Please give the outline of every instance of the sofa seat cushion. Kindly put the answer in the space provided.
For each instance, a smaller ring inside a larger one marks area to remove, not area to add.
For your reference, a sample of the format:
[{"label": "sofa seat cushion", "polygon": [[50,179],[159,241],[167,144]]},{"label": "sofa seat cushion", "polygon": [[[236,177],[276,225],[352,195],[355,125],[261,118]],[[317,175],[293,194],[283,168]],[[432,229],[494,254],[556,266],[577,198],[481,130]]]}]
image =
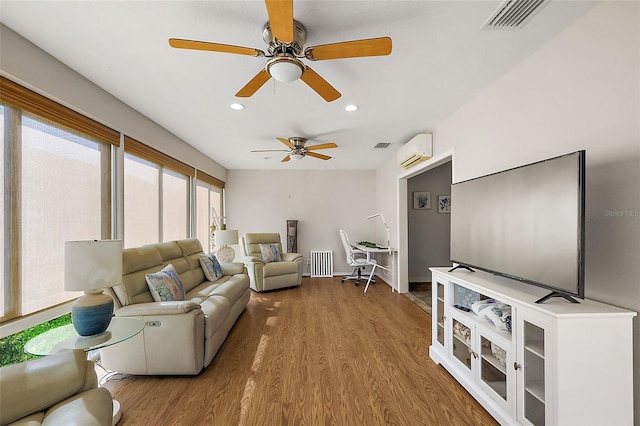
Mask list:
[{"label": "sofa seat cushion", "polygon": [[276,276],[280,275],[293,274],[298,274],[298,264],[294,262],[274,262],[272,263],[268,263],[264,265],[263,273],[264,277]]},{"label": "sofa seat cushion", "polygon": [[41,425],[44,419],[45,414],[44,410],[27,416],[8,424],[8,426],[36,426]]},{"label": "sofa seat cushion", "polygon": [[95,388],[76,395],[48,409],[42,424],[43,426],[54,425],[70,425],[74,424],[86,426],[96,425],[97,426],[107,424],[111,421],[113,413],[111,393],[105,388]]},{"label": "sofa seat cushion", "polygon": [[213,290],[212,295],[224,296],[232,305],[243,296],[249,288],[250,283],[247,275],[239,274],[231,277],[226,281],[222,283],[216,288]]}]

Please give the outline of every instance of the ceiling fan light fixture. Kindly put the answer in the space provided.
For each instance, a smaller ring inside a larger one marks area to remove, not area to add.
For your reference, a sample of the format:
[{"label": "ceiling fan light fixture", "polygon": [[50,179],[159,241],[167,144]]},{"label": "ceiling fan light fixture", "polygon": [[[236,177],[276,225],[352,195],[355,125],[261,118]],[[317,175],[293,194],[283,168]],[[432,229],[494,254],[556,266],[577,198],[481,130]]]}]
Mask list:
[{"label": "ceiling fan light fixture", "polygon": [[305,156],[302,154],[290,154],[289,157],[293,160],[297,161],[302,159]]},{"label": "ceiling fan light fixture", "polygon": [[266,71],[276,80],[282,82],[292,82],[297,80],[301,77],[304,70],[304,66],[300,61],[295,58],[290,56],[282,55],[274,58],[269,61],[266,66]]}]

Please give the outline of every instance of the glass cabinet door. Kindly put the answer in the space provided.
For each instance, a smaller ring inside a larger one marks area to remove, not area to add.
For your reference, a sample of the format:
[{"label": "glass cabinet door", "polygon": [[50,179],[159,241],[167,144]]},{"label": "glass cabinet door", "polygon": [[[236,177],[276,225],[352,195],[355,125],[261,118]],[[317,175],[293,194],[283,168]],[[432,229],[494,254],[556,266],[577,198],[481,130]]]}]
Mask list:
[{"label": "glass cabinet door", "polygon": [[478,334],[480,339],[480,354],[478,366],[479,370],[478,375],[479,379],[487,392],[495,400],[506,405],[511,397],[508,389],[511,385],[507,368],[511,358],[511,348],[510,343],[478,330]]},{"label": "glass cabinet door", "polygon": [[472,349],[473,342],[472,327],[465,324],[454,315],[452,318],[451,336],[452,348],[452,352],[455,358],[459,360],[470,372],[472,368],[472,356],[477,358],[477,354]]},{"label": "glass cabinet door", "polygon": [[437,318],[437,331],[436,329],[437,337],[437,342],[444,347],[445,343],[445,337],[444,324],[445,318],[444,314],[445,308],[444,296],[445,292],[445,288],[444,283],[436,282],[436,299],[435,297],[436,306],[435,306]]},{"label": "glass cabinet door", "polygon": [[518,383],[517,387],[519,411],[518,418],[521,423],[541,426],[552,422],[546,404],[546,377],[549,368],[547,358],[548,344],[548,331],[551,326],[549,323],[523,311],[518,317]]}]

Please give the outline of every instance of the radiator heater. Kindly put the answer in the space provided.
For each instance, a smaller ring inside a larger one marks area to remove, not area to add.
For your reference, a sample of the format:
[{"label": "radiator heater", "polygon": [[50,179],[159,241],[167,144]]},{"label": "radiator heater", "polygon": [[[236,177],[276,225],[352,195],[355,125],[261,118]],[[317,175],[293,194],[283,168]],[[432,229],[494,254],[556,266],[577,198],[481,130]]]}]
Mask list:
[{"label": "radiator heater", "polygon": [[310,253],[310,277],[333,277],[333,260],[332,251],[313,251],[313,249]]}]

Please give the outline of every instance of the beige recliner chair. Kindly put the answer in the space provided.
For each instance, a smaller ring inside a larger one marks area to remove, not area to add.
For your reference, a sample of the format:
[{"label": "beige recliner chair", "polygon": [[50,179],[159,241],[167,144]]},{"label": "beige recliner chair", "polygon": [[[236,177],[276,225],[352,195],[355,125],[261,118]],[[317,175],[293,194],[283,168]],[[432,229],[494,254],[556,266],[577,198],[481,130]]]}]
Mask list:
[{"label": "beige recliner chair", "polygon": [[0,368],[0,425],[18,425],[56,425],[111,426],[113,413],[112,396],[106,388],[99,388],[93,362],[87,361],[85,352],[81,350],[63,352],[38,359]]},{"label": "beige recliner chair", "polygon": [[[283,253],[279,233],[247,233],[241,239],[241,247],[243,254],[243,259],[249,275],[251,289],[258,292],[289,287],[301,285],[303,267],[303,256],[299,253]],[[280,254],[280,261],[277,258],[276,254]],[[273,250],[275,245],[278,253]]]}]

